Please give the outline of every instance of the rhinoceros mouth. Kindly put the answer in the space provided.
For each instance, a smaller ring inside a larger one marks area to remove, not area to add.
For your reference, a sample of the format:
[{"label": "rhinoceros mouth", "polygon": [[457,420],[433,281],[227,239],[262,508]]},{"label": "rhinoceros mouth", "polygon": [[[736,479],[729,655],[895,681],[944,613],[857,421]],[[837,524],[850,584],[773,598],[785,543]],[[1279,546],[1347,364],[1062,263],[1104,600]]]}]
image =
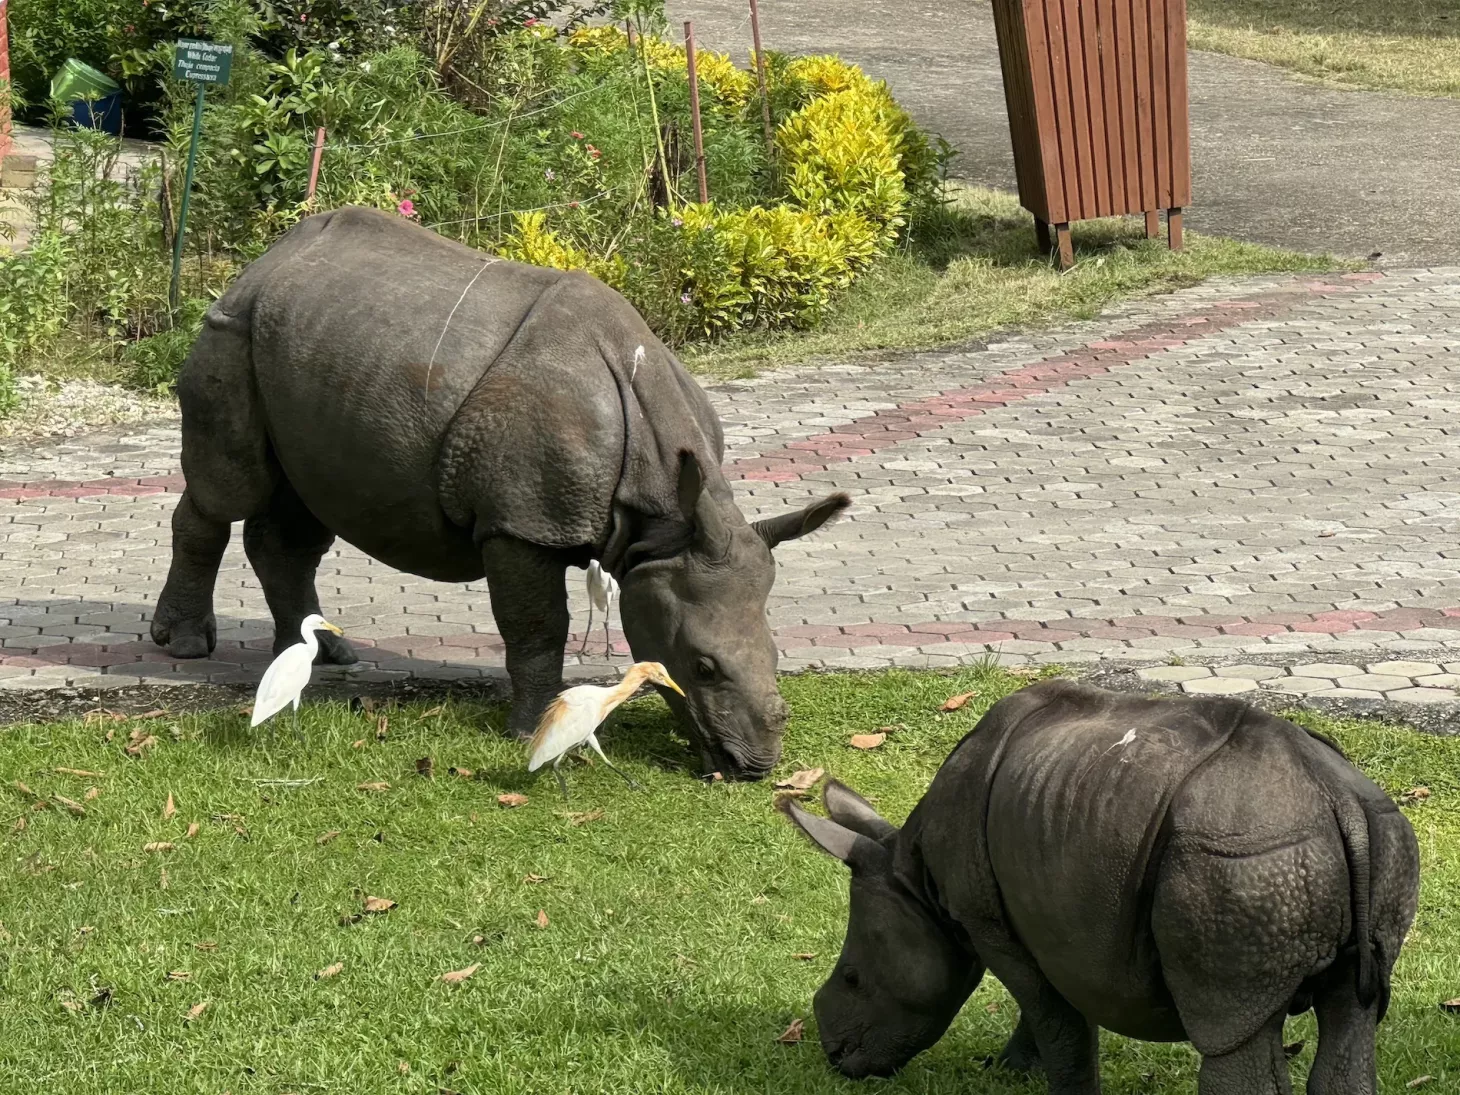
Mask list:
[{"label": "rhinoceros mouth", "polygon": [[765,778],[775,765],[743,761],[725,746],[702,746],[700,752],[700,761],[703,772],[707,776],[717,773],[725,779],[740,781],[755,781]]}]

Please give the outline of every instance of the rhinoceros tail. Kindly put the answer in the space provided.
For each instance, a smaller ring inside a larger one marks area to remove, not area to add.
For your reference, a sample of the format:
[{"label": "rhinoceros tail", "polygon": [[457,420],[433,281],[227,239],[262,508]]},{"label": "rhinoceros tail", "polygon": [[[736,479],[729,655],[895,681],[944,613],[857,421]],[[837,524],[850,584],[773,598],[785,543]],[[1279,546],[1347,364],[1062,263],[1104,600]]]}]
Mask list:
[{"label": "rhinoceros tail", "polygon": [[1332,805],[1345,848],[1349,876],[1354,940],[1357,958],[1357,993],[1360,1004],[1367,1008],[1378,998],[1380,991],[1371,922],[1372,871],[1368,817],[1361,802],[1345,788],[1339,788],[1333,796]]}]

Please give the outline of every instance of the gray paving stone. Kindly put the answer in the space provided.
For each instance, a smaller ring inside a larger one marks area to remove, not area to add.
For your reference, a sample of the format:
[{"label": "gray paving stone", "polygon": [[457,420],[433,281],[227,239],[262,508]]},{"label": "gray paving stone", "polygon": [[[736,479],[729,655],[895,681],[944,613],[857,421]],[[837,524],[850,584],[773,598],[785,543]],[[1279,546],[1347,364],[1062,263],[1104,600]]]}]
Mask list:
[{"label": "gray paving stone", "polygon": [[[1411,678],[1387,674],[1371,673],[1355,673],[1337,679],[1337,686],[1345,688],[1363,689],[1387,693],[1394,690],[1412,687]],[[1302,671],[1306,672],[1308,667],[1303,667]]]},{"label": "gray paving stone", "polygon": [[1181,686],[1184,692],[1195,695],[1234,695],[1258,690],[1258,681],[1234,677],[1215,677],[1187,680]]},{"label": "gray paving stone", "polygon": [[1415,661],[1387,661],[1368,665],[1369,672],[1407,678],[1438,675],[1441,671],[1440,665],[1431,663]]},{"label": "gray paving stone", "polygon": [[1188,682],[1212,676],[1213,670],[1208,666],[1161,666],[1139,670],[1137,675],[1147,681],[1167,683],[1177,683]]},{"label": "gray paving stone", "polygon": [[1393,701],[1426,705],[1444,703],[1455,703],[1457,698],[1455,692],[1450,689],[1445,689],[1421,687],[1414,687],[1386,692],[1385,699]]},{"label": "gray paving stone", "polygon": [[1261,687],[1275,691],[1304,695],[1332,691],[1335,686],[1334,681],[1326,678],[1299,676],[1288,676],[1261,682]]},{"label": "gray paving stone", "polygon": [[[1226,678],[1242,679],[1256,682],[1265,681],[1285,675],[1286,671],[1280,667],[1257,665],[1238,664],[1218,667],[1214,671],[1217,677]],[[1307,675],[1306,666],[1303,672]]]}]

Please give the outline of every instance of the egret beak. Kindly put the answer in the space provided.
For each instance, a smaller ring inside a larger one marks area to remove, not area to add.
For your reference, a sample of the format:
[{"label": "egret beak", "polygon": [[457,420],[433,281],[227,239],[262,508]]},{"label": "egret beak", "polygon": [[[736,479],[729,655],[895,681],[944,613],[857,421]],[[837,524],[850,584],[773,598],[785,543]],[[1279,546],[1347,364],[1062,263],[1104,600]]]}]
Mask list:
[{"label": "egret beak", "polygon": [[679,694],[683,697],[685,694],[678,684],[674,682],[672,678],[665,674],[661,683]]},{"label": "egret beak", "polygon": [[327,621],[321,621],[320,628],[329,632],[337,636],[343,636],[343,631],[337,626]]}]

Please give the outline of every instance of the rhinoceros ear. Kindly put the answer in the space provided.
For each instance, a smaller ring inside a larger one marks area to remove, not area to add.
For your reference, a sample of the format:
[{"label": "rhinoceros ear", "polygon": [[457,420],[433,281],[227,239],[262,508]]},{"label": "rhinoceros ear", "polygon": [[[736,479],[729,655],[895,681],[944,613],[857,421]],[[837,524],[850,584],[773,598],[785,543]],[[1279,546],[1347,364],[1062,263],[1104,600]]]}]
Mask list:
[{"label": "rhinoceros ear", "polygon": [[837,780],[829,780],[825,786],[823,800],[830,817],[843,826],[880,843],[897,833],[897,828],[880,816],[869,802]]},{"label": "rhinoceros ear", "polygon": [[836,493],[796,511],[755,522],[753,527],[771,549],[783,542],[803,536],[814,531],[833,518],[850,505],[850,497],[844,493]]},{"label": "rhinoceros ear", "polygon": [[882,847],[867,837],[832,820],[808,813],[788,798],[778,802],[777,807],[820,848],[836,858],[854,867],[873,861],[881,861],[886,855]]},{"label": "rhinoceros ear", "polygon": [[710,493],[704,489],[704,477],[697,458],[692,451],[684,450],[680,454],[680,461],[677,488],[678,503],[682,515],[693,531],[695,548],[714,560],[722,558],[728,550],[730,541],[729,533]]}]

